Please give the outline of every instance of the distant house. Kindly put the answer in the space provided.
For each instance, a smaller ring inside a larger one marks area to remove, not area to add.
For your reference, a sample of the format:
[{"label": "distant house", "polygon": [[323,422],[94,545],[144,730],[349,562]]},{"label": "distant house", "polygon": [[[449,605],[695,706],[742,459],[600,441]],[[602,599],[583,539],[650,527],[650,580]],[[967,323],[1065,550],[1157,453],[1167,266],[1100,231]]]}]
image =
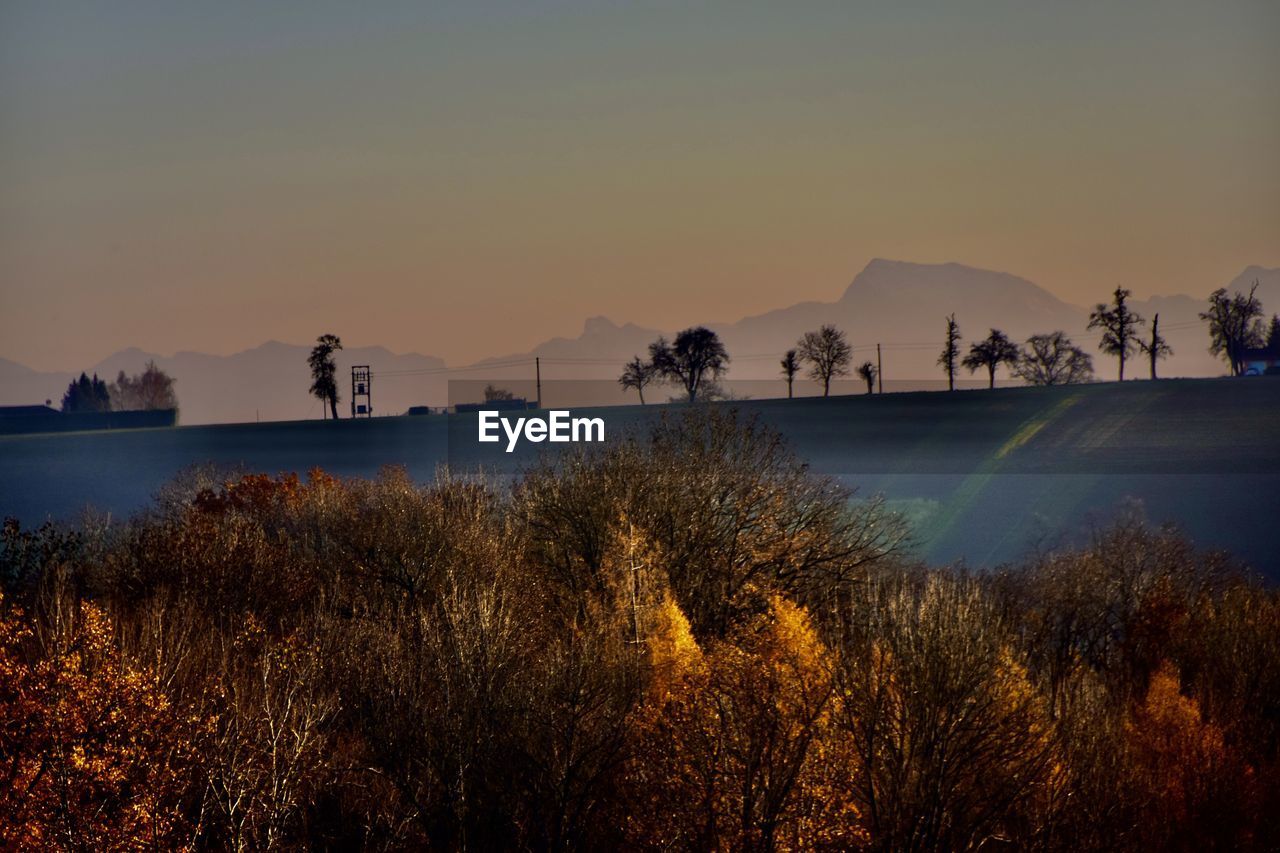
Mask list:
[{"label": "distant house", "polygon": [[1245,349],[1242,355],[1242,376],[1280,375],[1280,341],[1274,341],[1268,346]]}]

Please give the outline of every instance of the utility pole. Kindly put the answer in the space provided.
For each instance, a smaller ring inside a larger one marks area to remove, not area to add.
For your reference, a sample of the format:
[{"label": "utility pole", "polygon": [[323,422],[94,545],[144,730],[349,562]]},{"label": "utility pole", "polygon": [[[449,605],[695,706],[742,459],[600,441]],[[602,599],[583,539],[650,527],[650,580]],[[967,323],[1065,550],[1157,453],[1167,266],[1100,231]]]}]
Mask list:
[{"label": "utility pole", "polygon": [[878,393],[883,394],[883,372],[881,356],[881,344],[877,342],[877,371]]},{"label": "utility pole", "polygon": [[536,400],[538,409],[542,409],[541,400],[541,390],[540,367],[540,358],[535,356],[536,388]]}]

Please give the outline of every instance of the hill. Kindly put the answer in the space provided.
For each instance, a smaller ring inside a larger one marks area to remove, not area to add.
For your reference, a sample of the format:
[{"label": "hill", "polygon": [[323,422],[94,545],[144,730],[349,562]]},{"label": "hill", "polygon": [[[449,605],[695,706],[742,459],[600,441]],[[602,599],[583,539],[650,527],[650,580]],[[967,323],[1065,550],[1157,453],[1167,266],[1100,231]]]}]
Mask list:
[{"label": "hill", "polygon": [[[1070,387],[753,401],[729,404],[776,427],[816,472],[835,476],[864,495],[882,493],[914,522],[920,554],[937,563],[961,560],[985,567],[1025,556],[1029,550],[1077,542],[1122,506],[1141,508],[1152,522],[1180,524],[1202,546],[1228,549],[1280,579],[1280,527],[1274,523],[1275,494],[1280,493],[1280,380],[1261,378],[1112,383]],[[212,426],[95,434],[0,437],[0,515],[13,514],[29,522],[73,515],[88,504],[118,516],[136,511],[181,470],[199,462],[263,472],[304,471],[317,466],[338,475],[372,476],[386,464],[404,465],[416,479],[430,480],[442,462],[464,471],[480,465],[496,476],[532,462],[540,445],[523,444],[513,455],[477,442],[474,416]],[[610,438],[645,426],[671,406],[630,406],[594,410],[607,421]]]}]

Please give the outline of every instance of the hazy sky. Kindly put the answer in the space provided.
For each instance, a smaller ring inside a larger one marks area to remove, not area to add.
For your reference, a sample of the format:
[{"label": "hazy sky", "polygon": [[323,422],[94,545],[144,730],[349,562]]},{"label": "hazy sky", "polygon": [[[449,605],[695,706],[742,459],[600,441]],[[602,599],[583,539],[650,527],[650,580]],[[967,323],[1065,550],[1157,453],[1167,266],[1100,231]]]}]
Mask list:
[{"label": "hazy sky", "polygon": [[1210,291],[1250,264],[1280,265],[1280,2],[1259,2],[621,3],[87,3],[6,1],[0,7],[0,355],[42,369],[79,369],[124,346],[228,353],[272,338],[301,343],[331,330],[348,342],[440,355],[452,363],[524,349],[552,335],[575,335],[591,313],[661,328],[737,318],[804,299],[834,299],[870,257],[969,263],[1025,275],[1077,304],[1098,300],[1119,281],[1140,294]]}]

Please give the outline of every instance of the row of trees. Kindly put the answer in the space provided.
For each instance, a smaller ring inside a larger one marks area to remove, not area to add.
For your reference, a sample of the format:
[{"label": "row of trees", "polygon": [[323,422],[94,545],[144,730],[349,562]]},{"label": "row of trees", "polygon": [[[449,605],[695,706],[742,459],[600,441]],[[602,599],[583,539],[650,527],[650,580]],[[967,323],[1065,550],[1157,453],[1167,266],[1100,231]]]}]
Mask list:
[{"label": "row of trees", "polygon": [[1016,344],[1002,331],[993,328],[984,340],[973,343],[963,359],[959,358],[961,336],[954,315],[947,317],[947,335],[945,347],[938,360],[948,379],[949,390],[953,390],[958,366],[962,366],[972,373],[983,368],[988,372],[989,387],[993,389],[997,369],[1005,364],[1013,375],[1031,385],[1046,386],[1077,384],[1091,381],[1093,377],[1092,358],[1060,331],[1030,336],[1022,347]]},{"label": "row of trees", "polygon": [[[987,338],[971,345],[968,353],[961,360],[960,349],[961,334],[954,313],[946,318],[945,344],[937,362],[947,376],[949,390],[954,390],[958,367],[963,366],[971,373],[986,368],[990,387],[994,387],[996,371],[1001,365],[1007,365],[1013,375],[1033,385],[1074,384],[1093,380],[1092,358],[1060,331],[1031,336],[1021,348],[1000,330],[991,329]],[[1126,360],[1139,351],[1149,354],[1151,378],[1156,379],[1157,361],[1173,352],[1158,331],[1159,314],[1153,320],[1150,340],[1140,338],[1136,329],[1146,321],[1126,306],[1130,291],[1117,287],[1111,304],[1098,304],[1090,315],[1088,330],[1100,329],[1102,333],[1099,349],[1119,359],[1119,378],[1123,380]]]},{"label": "row of trees", "polygon": [[154,361],[149,361],[142,373],[130,375],[120,370],[116,380],[109,385],[95,374],[90,378],[84,373],[70,383],[61,401],[61,411],[68,413],[176,409],[178,405],[174,386],[175,380],[155,365]]},{"label": "row of trees", "polygon": [[691,409],[632,441],[535,466],[511,489],[445,475],[425,487],[392,470],[373,480],[191,474],[128,525],[25,529],[10,521],[0,532],[0,841],[3,849],[984,850],[1276,849],[1280,842],[1280,600],[1218,555],[1199,553],[1177,534],[1125,519],[1087,545],[986,574],[923,568],[904,557],[905,527],[876,500],[860,500],[812,473],[768,431],[721,410]]},{"label": "row of trees", "polygon": [[[648,360],[636,356],[626,364],[618,382],[625,389],[637,391],[643,405],[645,387],[658,382],[673,383],[683,390],[683,399],[692,402],[721,394],[717,382],[728,369],[730,358],[718,335],[705,327],[694,327],[680,332],[670,344],[663,336],[650,345]],[[807,367],[809,377],[823,386],[823,395],[828,396],[832,379],[849,374],[852,349],[843,332],[830,325],[825,325],[818,330],[805,333],[794,348],[787,352],[781,362],[790,398],[795,377]],[[873,362],[866,362],[857,369],[871,393],[878,370]]]},{"label": "row of trees", "polygon": [[[1022,346],[994,327],[986,338],[970,345],[968,353],[961,355],[962,335],[954,313],[946,318],[945,344],[937,362],[948,380],[948,390],[954,390],[956,377],[961,366],[971,374],[985,369],[993,389],[997,370],[1006,365],[1012,375],[1032,385],[1074,384],[1093,381],[1093,358],[1061,331],[1030,336]],[[644,389],[655,382],[670,382],[683,387],[685,399],[694,400],[726,372],[730,358],[716,333],[702,326],[682,331],[671,345],[663,337],[651,345],[648,361],[636,355],[626,366],[618,381],[624,389],[635,390],[644,404]],[[1199,316],[1209,324],[1212,353],[1224,355],[1234,376],[1241,372],[1244,354],[1250,347],[1280,346],[1280,316],[1275,316],[1267,328],[1255,284],[1247,295],[1219,289],[1209,297],[1209,310]],[[1159,330],[1159,313],[1153,316],[1148,334],[1141,331],[1147,321],[1128,306],[1131,291],[1117,286],[1109,303],[1100,303],[1091,311],[1087,329],[1100,332],[1099,350],[1118,359],[1118,377],[1123,382],[1127,363],[1139,353],[1147,358],[1150,378],[1157,379],[1158,362],[1174,352]],[[795,379],[802,371],[823,387],[823,396],[829,396],[831,380],[851,374],[853,349],[843,331],[829,324],[803,335],[795,348],[787,351],[779,364],[791,398]],[[856,369],[871,394],[879,371],[877,363],[865,361]]]},{"label": "row of trees", "polygon": [[[801,365],[807,364],[809,377],[823,386],[823,397],[828,396],[832,379],[849,374],[853,349],[842,330],[828,324],[816,331],[806,332],[798,342],[797,349],[789,350],[781,361],[782,373],[787,382],[788,398],[792,397],[793,379]],[[857,369],[858,375],[867,383],[867,394],[872,393],[874,384],[879,372],[878,366],[870,361],[864,361]]]},{"label": "row of trees", "polygon": [[[947,318],[947,344],[939,360],[946,372],[952,390],[958,365],[972,372],[985,368],[993,388],[997,368],[1006,364],[1016,376],[1033,385],[1060,385],[1091,381],[1093,374],[1091,357],[1060,332],[1031,336],[1023,348],[1012,342],[1003,332],[993,329],[987,339],[973,344],[961,360],[959,327],[953,315]],[[680,332],[672,346],[663,337],[651,345],[648,361],[637,356],[626,365],[618,381],[623,388],[637,391],[643,405],[645,388],[656,381],[676,383],[684,389],[684,399],[693,401],[710,390],[719,392],[715,383],[726,370],[730,358],[715,332],[700,326]],[[823,388],[823,396],[829,396],[831,380],[851,374],[853,349],[843,331],[829,324],[803,335],[795,348],[787,351],[780,363],[789,398],[793,396],[794,379],[803,371]],[[866,384],[868,394],[873,393],[880,370],[875,362],[865,360],[855,371]]]},{"label": "row of trees", "polygon": [[[1088,380],[1093,372],[1089,358],[1059,332],[1029,338],[1026,350],[1020,351],[1003,333],[994,329],[985,341],[972,345],[969,354],[959,362],[959,330],[954,314],[947,318],[945,346],[938,360],[948,379],[949,390],[953,390],[958,363],[971,371],[986,367],[993,388],[996,366],[1008,364],[1015,375],[1033,384],[1056,384]],[[1208,310],[1198,316],[1209,325],[1210,352],[1226,358],[1232,376],[1241,375],[1245,353],[1251,348],[1266,346],[1280,349],[1280,315],[1273,316],[1269,325],[1265,324],[1263,308],[1255,293],[1259,283],[1255,281],[1248,294],[1228,292],[1224,287],[1210,295]],[[1117,286],[1109,303],[1098,303],[1090,314],[1088,330],[1101,332],[1098,349],[1118,360],[1118,379],[1123,382],[1127,361],[1142,354],[1148,361],[1150,379],[1157,379],[1158,362],[1174,353],[1167,340],[1159,333],[1159,313],[1153,315],[1149,335],[1140,331],[1147,321],[1127,306],[1132,291]]]}]

